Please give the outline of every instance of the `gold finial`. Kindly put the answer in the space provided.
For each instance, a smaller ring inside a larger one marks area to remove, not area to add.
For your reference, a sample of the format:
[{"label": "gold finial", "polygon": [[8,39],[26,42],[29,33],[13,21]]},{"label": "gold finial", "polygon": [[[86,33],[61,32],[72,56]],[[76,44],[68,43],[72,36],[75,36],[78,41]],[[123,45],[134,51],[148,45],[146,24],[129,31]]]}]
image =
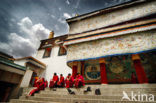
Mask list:
[{"label": "gold finial", "polygon": [[49,35],[49,39],[53,38],[54,36],[54,31],[51,31]]},{"label": "gold finial", "polygon": [[76,12],[75,16],[79,16]]}]

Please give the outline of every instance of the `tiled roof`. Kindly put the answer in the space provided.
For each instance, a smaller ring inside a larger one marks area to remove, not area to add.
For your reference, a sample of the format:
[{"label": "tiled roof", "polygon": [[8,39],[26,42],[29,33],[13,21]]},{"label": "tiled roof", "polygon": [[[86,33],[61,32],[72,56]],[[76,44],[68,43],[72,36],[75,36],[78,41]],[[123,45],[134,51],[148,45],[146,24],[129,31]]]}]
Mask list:
[{"label": "tiled roof", "polygon": [[25,71],[26,69],[26,67],[16,64],[11,60],[10,60],[0,57],[0,63],[13,67],[17,69]]}]

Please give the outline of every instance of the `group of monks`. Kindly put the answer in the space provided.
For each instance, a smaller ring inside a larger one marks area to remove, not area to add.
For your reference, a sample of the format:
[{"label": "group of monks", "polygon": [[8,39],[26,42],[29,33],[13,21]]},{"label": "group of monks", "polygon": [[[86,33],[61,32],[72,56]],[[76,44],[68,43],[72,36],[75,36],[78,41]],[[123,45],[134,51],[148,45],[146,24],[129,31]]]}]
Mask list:
[{"label": "group of monks", "polygon": [[83,76],[79,75],[81,74],[79,72],[75,78],[70,74],[68,74],[68,75],[65,80],[62,74],[60,76],[60,80],[56,73],[54,73],[54,75],[52,79],[50,81],[49,88],[62,87],[70,88],[74,86],[77,88],[78,88],[85,85]]},{"label": "group of monks", "polygon": [[[58,87],[63,88],[63,87],[70,88],[76,86],[74,87],[79,88],[85,85],[83,76],[80,75],[80,73],[77,74],[75,78],[69,73],[67,77],[66,78],[65,80],[62,74],[60,74],[60,79],[57,74],[58,73],[54,73],[53,78],[51,79],[49,84],[49,88],[54,88]],[[40,90],[44,90],[47,86],[48,88],[48,81],[43,78],[37,78],[39,79],[35,79],[34,84],[33,86],[37,88],[32,89],[27,96],[27,97],[30,96],[34,95],[34,93],[36,93],[40,91]]]}]

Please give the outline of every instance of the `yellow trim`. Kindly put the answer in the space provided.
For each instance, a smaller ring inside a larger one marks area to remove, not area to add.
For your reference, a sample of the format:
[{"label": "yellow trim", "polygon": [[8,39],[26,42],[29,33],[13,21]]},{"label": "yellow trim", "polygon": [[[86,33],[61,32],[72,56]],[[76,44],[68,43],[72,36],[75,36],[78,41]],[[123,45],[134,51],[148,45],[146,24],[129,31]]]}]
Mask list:
[{"label": "yellow trim", "polygon": [[106,63],[105,59],[104,58],[100,58],[99,61],[99,63]]},{"label": "yellow trim", "polygon": [[133,54],[132,56],[132,60],[140,60],[140,58],[139,54]]}]

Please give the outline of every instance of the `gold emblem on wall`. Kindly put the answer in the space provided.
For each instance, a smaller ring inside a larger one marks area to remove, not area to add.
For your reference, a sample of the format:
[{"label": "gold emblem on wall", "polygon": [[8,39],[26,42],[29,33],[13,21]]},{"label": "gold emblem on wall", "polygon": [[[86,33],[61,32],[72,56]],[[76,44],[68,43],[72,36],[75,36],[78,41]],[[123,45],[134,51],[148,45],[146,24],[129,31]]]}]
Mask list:
[{"label": "gold emblem on wall", "polygon": [[123,65],[120,61],[120,59],[116,57],[112,57],[111,65],[110,66],[110,70],[114,73],[120,73],[124,70]]},{"label": "gold emblem on wall", "polygon": [[85,74],[86,78],[90,80],[99,80],[101,78],[100,75],[100,66],[98,65],[89,65],[86,67]]}]

